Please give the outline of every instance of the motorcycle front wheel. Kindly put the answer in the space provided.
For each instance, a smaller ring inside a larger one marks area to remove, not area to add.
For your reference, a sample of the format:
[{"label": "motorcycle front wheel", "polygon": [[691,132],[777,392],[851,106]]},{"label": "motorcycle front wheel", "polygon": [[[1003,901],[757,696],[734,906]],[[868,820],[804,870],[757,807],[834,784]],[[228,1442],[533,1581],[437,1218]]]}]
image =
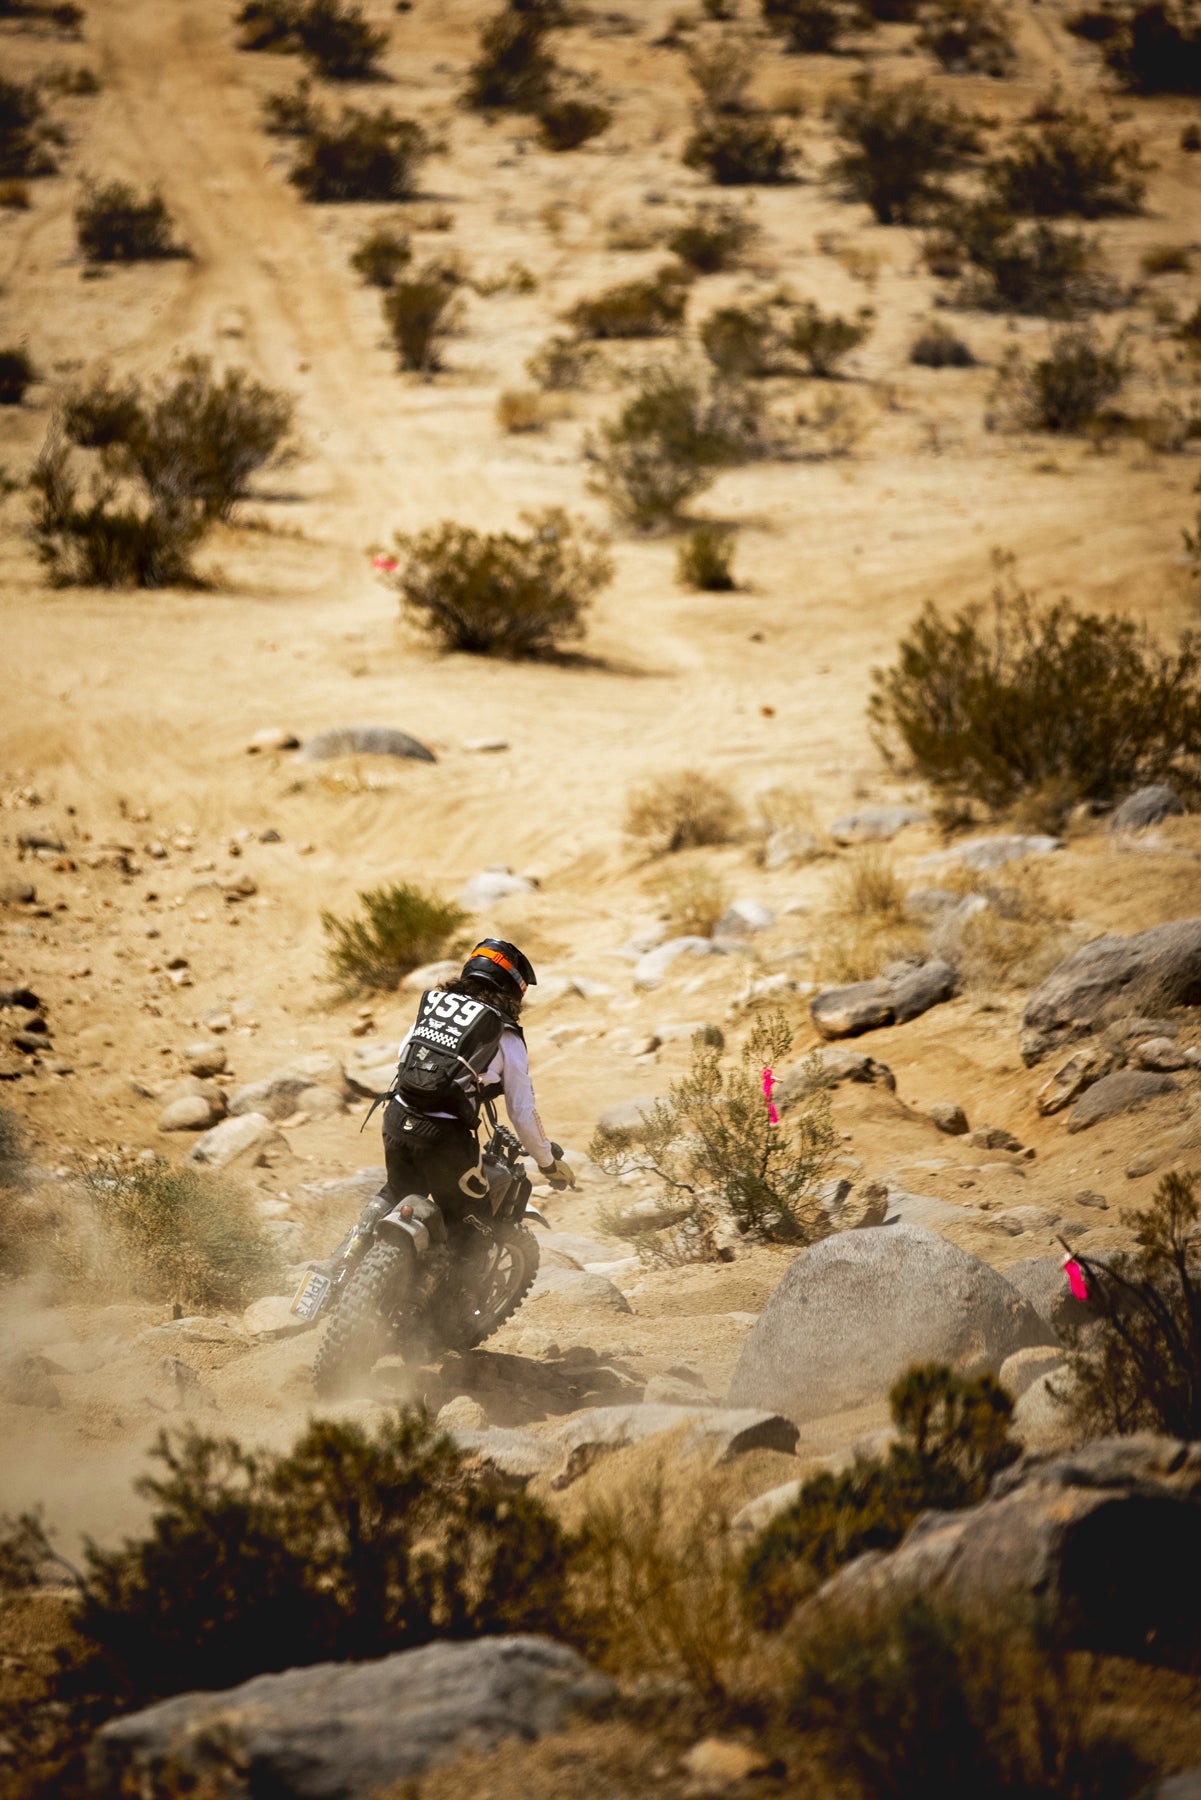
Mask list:
[{"label": "motorcycle front wheel", "polygon": [[390,1347],[393,1318],[412,1290],[413,1252],[395,1244],[377,1243],[369,1250],[349,1280],[326,1327],[325,1334],[313,1365],[313,1385],[318,1395],[326,1399],[342,1395],[365,1376]]}]

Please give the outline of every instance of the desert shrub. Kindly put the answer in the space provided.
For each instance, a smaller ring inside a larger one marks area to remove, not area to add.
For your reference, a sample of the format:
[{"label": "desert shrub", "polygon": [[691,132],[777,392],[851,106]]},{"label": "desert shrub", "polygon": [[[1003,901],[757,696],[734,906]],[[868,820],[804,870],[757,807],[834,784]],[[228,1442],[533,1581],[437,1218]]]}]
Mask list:
[{"label": "desert shrub", "polygon": [[328,80],[363,81],[378,75],[380,57],[387,46],[388,32],[369,25],[358,5],[337,0],[309,0],[297,13],[296,32],[302,54],[317,74]]},{"label": "desert shrub", "polygon": [[[998,883],[977,879],[966,891],[981,893],[988,903],[982,910],[963,915],[956,911],[938,920],[928,940],[929,952],[954,966],[963,989],[992,991],[1007,987],[1029,992],[1076,947],[1066,928],[1071,910],[1049,896],[1038,868],[1019,864]],[[1015,829],[1059,834],[1077,797],[1071,786],[1057,779],[1030,789],[1014,806],[1012,818]]]},{"label": "desert shrub", "polygon": [[1192,246],[1183,244],[1164,244],[1154,246],[1140,256],[1140,267],[1143,273],[1150,277],[1175,273],[1189,273],[1192,266]]},{"label": "desert shrub", "polygon": [[890,87],[877,86],[868,73],[857,77],[849,91],[831,98],[826,111],[845,147],[831,164],[830,178],[846,198],[867,202],[880,223],[911,223],[943,195],[942,177],[956,171],[981,147],[975,122],[958,108],[931,95],[925,83],[914,81]]},{"label": "desert shrub", "polygon": [[831,1778],[848,1780],[862,1800],[923,1800],[935,1794],[975,1795],[981,1800],[1124,1800],[1143,1788],[1147,1772],[1129,1743],[1107,1722],[1099,1722],[1091,1670],[1070,1661],[1052,1640],[1039,1644],[1005,1618],[987,1618],[978,1610],[961,1617],[911,1591],[878,1603],[819,1605],[799,1645],[789,1719],[796,1731],[819,1734]]},{"label": "desert shrub", "polygon": [[1012,25],[1006,13],[991,0],[932,0],[924,9],[916,42],[930,52],[947,71],[955,73],[975,73],[1000,79],[1009,73],[1015,60],[1012,38]]},{"label": "desert shrub", "polygon": [[710,937],[733,897],[724,874],[709,862],[680,857],[659,868],[649,884],[649,889],[673,936],[684,935]]},{"label": "desert shrub", "polygon": [[1037,132],[1019,133],[1006,151],[990,160],[987,183],[998,204],[1012,214],[1054,218],[1072,213],[1088,219],[1140,211],[1146,184],[1143,175],[1147,167],[1137,143],[1116,141],[1108,129],[1082,113],[1066,113],[1042,123]]},{"label": "desert shrub", "polygon": [[468,107],[481,110],[506,109],[535,112],[549,100],[552,83],[558,67],[545,41],[549,22],[536,10],[519,10],[506,6],[481,28],[478,58],[471,66],[463,100]]},{"label": "desert shrub", "polygon": [[1191,1441],[1201,1437],[1201,1208],[1197,1175],[1171,1171],[1161,1179],[1146,1212],[1123,1211],[1122,1223],[1135,1234],[1138,1250],[1097,1261],[1080,1252],[1076,1258],[1086,1274],[1092,1309],[1100,1321],[1086,1336],[1077,1333],[1070,1353],[1067,1400],[1077,1424],[1090,1435],[1147,1431]]},{"label": "desert shrub", "polygon": [[681,158],[685,166],[706,173],[711,181],[721,186],[766,185],[785,183],[792,179],[793,150],[770,120],[732,116],[706,116],[697,118],[695,129],[685,145]]},{"label": "desert shrub", "polygon": [[681,329],[687,302],[687,289],[676,270],[667,265],[652,278],[636,279],[615,285],[590,298],[580,299],[564,318],[580,337],[591,339],[625,339],[671,335]]},{"label": "desert shrub", "polygon": [[759,236],[759,228],[746,209],[730,206],[701,207],[667,238],[667,248],[683,263],[698,274],[710,274],[735,266]]},{"label": "desert shrub", "polygon": [[779,372],[783,365],[783,344],[777,319],[770,305],[761,304],[752,308],[728,306],[717,309],[705,320],[700,333],[701,344],[709,360],[721,375],[739,378],[760,378]]},{"label": "desert shrub", "polygon": [[37,82],[21,83],[0,77],[0,177],[32,177],[51,174],[58,168],[51,146],[64,142],[63,133],[51,121]]},{"label": "desert shrub", "polygon": [[948,208],[943,215],[944,233],[927,246],[927,258],[947,256],[945,268],[932,264],[934,273],[959,274],[966,259],[969,269],[956,297],[957,304],[988,310],[1002,310],[1063,318],[1116,305],[1122,295],[1105,271],[1096,242],[1082,232],[1062,229],[1041,220],[1022,224],[991,198]]},{"label": "desert shrub", "polygon": [[301,0],[246,0],[233,20],[240,33],[238,47],[245,51],[289,51],[298,48],[297,23]]},{"label": "desert shrub", "polygon": [[703,106],[713,114],[736,113],[745,110],[747,91],[756,72],[758,59],[754,46],[740,35],[728,33],[690,48],[685,58],[688,73],[698,89]]},{"label": "desert shrub", "polygon": [[397,537],[400,563],[392,579],[404,604],[444,649],[514,658],[545,656],[582,636],[584,613],[594,597],[612,579],[613,564],[598,535],[557,509],[524,516],[527,532],[484,533],[449,522],[412,536]]},{"label": "desert shrub", "polygon": [[1013,1403],[992,1377],[963,1378],[940,1364],[913,1366],[890,1390],[890,1409],[898,1437],[883,1456],[857,1459],[847,1470],[815,1474],[804,1483],[795,1501],[768,1524],[744,1555],[741,1576],[744,1595],[754,1621],[763,1629],[779,1629],[815,1583],[867,1551],[894,1549],[922,1511],[960,1509],[983,1500],[994,1474],[1017,1458],[1019,1448],[1008,1435]]},{"label": "desert shrub", "polygon": [[1105,38],[1102,48],[1105,61],[1128,92],[1146,95],[1166,93],[1201,94],[1201,27],[1191,6],[1163,4],[1161,0],[1154,0],[1117,19],[1117,28]]},{"label": "desert shrub", "polygon": [[550,337],[527,361],[525,367],[527,375],[541,389],[549,391],[563,391],[582,386],[595,363],[597,354],[590,345],[582,344],[573,336],[560,334]]},{"label": "desert shrub", "polygon": [[369,114],[357,108],[345,107],[338,120],[319,112],[308,134],[301,139],[298,154],[288,178],[306,200],[316,203],[342,203],[352,201],[398,201],[414,197],[424,162],[436,147],[419,123],[397,117],[388,107]]},{"label": "desert shrub", "polygon": [[653,855],[671,854],[682,850],[726,843],[737,836],[743,825],[743,810],[726,784],[702,770],[692,768],[658,776],[630,792],[624,826],[625,833],[641,849]]},{"label": "desert shrub", "polygon": [[1181,150],[1189,154],[1195,154],[1201,151],[1201,127],[1196,122],[1191,122],[1182,128],[1179,140]]},{"label": "desert shrub", "polygon": [[130,185],[116,180],[100,188],[88,183],[74,213],[77,242],[82,253],[91,262],[137,261],[186,256],[189,252],[174,238],[172,221],[164,200],[157,192],[141,199]]},{"label": "desert shrub", "polygon": [[548,404],[539,390],[519,389],[507,389],[498,394],[495,410],[496,421],[501,430],[509,435],[540,430],[544,428],[549,419]]},{"label": "desert shrub", "polygon": [[464,1474],[460,1452],[421,1415],[401,1413],[381,1421],[372,1433],[355,1421],[312,1420],[288,1451],[246,1450],[235,1441],[190,1432],[160,1439],[153,1454],[163,1470],[138,1485],[154,1508],[149,1525],[113,1552],[90,1546],[75,1624],[78,1642],[60,1685],[65,1698],[105,1716],[175,1693],[238,1684],[257,1674],[324,1661],[374,1658],[440,1637],[467,1638],[500,1631],[545,1630],[564,1614],[566,1547],[558,1526],[539,1503],[522,1494],[493,1494]]},{"label": "desert shrub", "polygon": [[36,371],[31,358],[23,348],[11,347],[0,351],[0,405],[15,406],[21,403],[28,388],[36,379]]},{"label": "desert shrub", "polygon": [[935,322],[921,332],[910,348],[908,361],[912,364],[934,368],[975,366],[976,360],[968,345],[945,325]]},{"label": "desert shrub", "polygon": [[764,1069],[783,1067],[792,1048],[792,1031],[782,1011],[760,1013],[752,1025],[735,1066],[723,1068],[721,1048],[694,1039],[691,1069],[632,1127],[598,1128],[589,1147],[589,1158],[615,1177],[633,1170],[656,1177],[673,1196],[689,1195],[702,1211],[716,1205],[728,1210],[742,1231],[789,1241],[812,1242],[828,1229],[816,1192],[838,1141],[825,1095],[816,1093],[807,1109],[795,1106],[774,1122],[764,1100]]},{"label": "desert shrub", "polygon": [[83,448],[102,449],[128,441],[141,429],[144,421],[144,399],[140,383],[132,377],[124,382],[115,381],[107,369],[100,369],[88,383],[69,389],[61,401],[60,418],[63,429],[72,442]]},{"label": "desert shrub", "polygon": [[275,1250],[263,1236],[248,1195],[221,1176],[205,1170],[173,1166],[164,1161],[129,1166],[107,1161],[90,1166],[84,1178],[87,1196],[103,1229],[120,1244],[122,1270],[132,1289],[150,1299],[179,1302],[187,1311],[235,1309],[263,1292],[282,1273]]},{"label": "desert shrub", "polygon": [[321,126],[322,114],[312,95],[311,83],[306,79],[299,82],[291,92],[282,92],[267,96],[262,105],[263,128],[269,135],[305,139]]},{"label": "desert shrub", "polygon": [[1063,781],[1079,798],[1106,801],[1155,780],[1187,778],[1201,755],[1201,641],[1187,633],[1173,652],[1129,618],[1078,612],[1066,599],[1040,608],[1014,583],[1010,558],[996,557],[997,581],[988,613],[973,605],[947,618],[929,604],[900,641],[898,659],[888,671],[874,671],[869,716],[884,754],[903,757],[945,798],[975,799],[998,811],[1010,805],[1024,792],[1052,781]]},{"label": "desert shrub", "polygon": [[197,585],[190,555],[206,529],[204,517],[193,499],[181,492],[178,483],[164,481],[154,492],[132,495],[110,468],[93,478],[88,501],[80,499],[78,483],[71,470],[67,445],[51,433],[29,478],[33,497],[30,529],[37,553],[53,586],[156,587]]},{"label": "desert shrub", "polygon": [[91,67],[82,64],[72,69],[61,65],[42,76],[42,84],[46,90],[68,97],[93,98],[102,91],[102,84],[99,77]]},{"label": "desert shrub", "polygon": [[380,226],[371,232],[361,243],[350,259],[351,265],[365,283],[387,289],[394,285],[397,275],[410,264],[412,257],[411,243],[406,235],[386,226]]},{"label": "desert shrub", "polygon": [[768,28],[782,37],[786,49],[797,54],[832,53],[838,49],[843,35],[856,20],[854,15],[830,0],[760,0],[764,22]]},{"label": "desert shrub", "polygon": [[[31,1163],[26,1130],[16,1114],[7,1107],[0,1107],[0,1276],[24,1273],[42,1230],[25,1198],[31,1175]],[[3,1555],[0,1551],[0,1591],[3,1587]]]},{"label": "desert shrub", "polygon": [[448,279],[443,270],[431,264],[408,279],[396,283],[384,294],[384,315],[403,369],[431,373],[441,367],[441,350],[447,336],[456,324],[458,315],[457,283]]},{"label": "desert shrub", "polygon": [[612,111],[603,105],[562,97],[544,104],[538,112],[539,138],[544,147],[554,152],[567,152],[602,134],[612,122]]},{"label": "desert shrub", "polygon": [[905,890],[891,854],[886,846],[867,844],[852,851],[838,866],[832,883],[831,898],[836,909],[851,915],[896,919],[903,915]]},{"label": "desert shrub", "polygon": [[1078,433],[1090,426],[1121,390],[1128,372],[1128,362],[1120,339],[1107,347],[1089,326],[1063,329],[1054,338],[1047,355],[1027,365],[1018,352],[1011,353],[1003,364],[997,396],[1004,416],[1021,427],[1059,433]]},{"label": "desert shrub", "polygon": [[614,419],[601,424],[599,441],[590,450],[597,469],[594,485],[605,494],[617,515],[642,530],[675,521],[684,505],[710,485],[722,467],[736,466],[764,452],[764,425],[761,405],[751,390],[731,381],[708,382],[688,368],[663,365],[640,372],[637,390]]},{"label": "desert shrub", "polygon": [[683,541],[677,554],[677,579],[681,585],[701,591],[716,592],[733,591],[737,586],[732,570],[735,535],[733,528],[708,523],[697,526]]},{"label": "desert shrub", "polygon": [[324,910],[320,917],[327,941],[327,958],[331,976],[346,990],[394,991],[402,978],[414,968],[437,959],[466,915],[456,906],[409,885],[394,883],[360,893],[358,913],[344,918]]},{"label": "desert shrub", "polygon": [[805,303],[791,318],[786,340],[788,348],[805,362],[810,375],[824,378],[834,375],[842,359],[870,335],[872,314],[869,308],[861,308],[854,322],[839,315],[823,315],[812,301]]},{"label": "desert shrub", "polygon": [[3,0],[0,4],[0,18],[17,22],[18,27],[42,31],[48,28],[69,36],[79,36],[85,16],[84,8],[68,0]]}]

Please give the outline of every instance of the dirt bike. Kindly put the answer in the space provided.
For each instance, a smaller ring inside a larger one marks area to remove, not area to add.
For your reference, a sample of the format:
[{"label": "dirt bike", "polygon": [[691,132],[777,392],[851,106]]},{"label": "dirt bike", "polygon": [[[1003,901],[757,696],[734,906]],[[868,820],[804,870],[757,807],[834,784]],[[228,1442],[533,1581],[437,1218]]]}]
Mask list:
[{"label": "dirt bike", "polygon": [[368,1374],[381,1356],[398,1352],[413,1361],[442,1349],[468,1349],[485,1341],[518,1309],[537,1275],[540,1246],[524,1221],[547,1222],[528,1204],[532,1186],[520,1162],[521,1146],[513,1134],[498,1124],[484,1150],[482,1167],[487,1186],[472,1214],[458,1224],[452,1239],[438,1204],[428,1196],[413,1192],[398,1199],[385,1189],[363,1212],[332,1276],[309,1270],[292,1304],[293,1313],[309,1322],[330,1315],[313,1367],[314,1390],[324,1398],[340,1393]]}]

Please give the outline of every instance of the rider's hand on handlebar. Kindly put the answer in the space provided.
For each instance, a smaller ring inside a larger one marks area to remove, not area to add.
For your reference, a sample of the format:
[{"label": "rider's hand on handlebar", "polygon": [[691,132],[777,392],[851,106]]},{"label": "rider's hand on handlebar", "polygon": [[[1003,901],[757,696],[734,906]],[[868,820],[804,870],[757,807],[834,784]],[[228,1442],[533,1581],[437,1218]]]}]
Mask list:
[{"label": "rider's hand on handlebar", "polygon": [[568,1188],[576,1188],[576,1178],[570,1166],[564,1161],[562,1148],[553,1142],[551,1146],[555,1158],[550,1165],[539,1170],[543,1179],[547,1181],[554,1191],[561,1192]]}]

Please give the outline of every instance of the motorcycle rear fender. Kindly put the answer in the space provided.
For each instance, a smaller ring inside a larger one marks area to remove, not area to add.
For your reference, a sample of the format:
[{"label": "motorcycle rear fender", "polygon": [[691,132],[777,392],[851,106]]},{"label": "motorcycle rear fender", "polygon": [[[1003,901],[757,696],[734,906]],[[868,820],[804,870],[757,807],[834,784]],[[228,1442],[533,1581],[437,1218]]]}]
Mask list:
[{"label": "motorcycle rear fender", "polygon": [[551,1229],[549,1222],[540,1211],[527,1205],[523,1216],[523,1220],[530,1220],[542,1226],[547,1230]]},{"label": "motorcycle rear fender", "polygon": [[[440,1210],[436,1203],[426,1196],[411,1193],[396,1204],[380,1222],[377,1234],[385,1241],[395,1243],[408,1239],[418,1255],[424,1255],[430,1248],[432,1242],[443,1243],[446,1237],[445,1223]],[[410,1217],[401,1217],[402,1211],[408,1213]]]}]

